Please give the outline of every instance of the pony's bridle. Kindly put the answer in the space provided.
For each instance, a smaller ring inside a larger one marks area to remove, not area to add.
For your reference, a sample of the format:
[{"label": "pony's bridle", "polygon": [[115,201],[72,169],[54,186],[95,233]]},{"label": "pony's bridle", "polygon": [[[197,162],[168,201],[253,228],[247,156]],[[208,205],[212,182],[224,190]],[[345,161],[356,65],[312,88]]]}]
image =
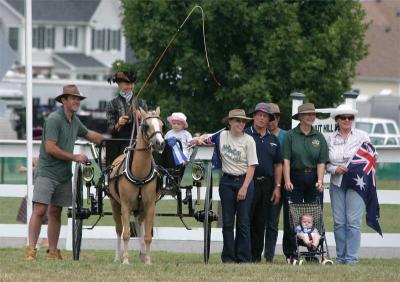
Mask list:
[{"label": "pony's bridle", "polygon": [[161,134],[161,135],[163,139],[164,135],[163,132],[159,130],[155,131],[149,136],[147,133],[149,127],[146,121],[149,119],[153,119],[154,118],[160,120],[162,124],[164,124],[163,123],[160,117],[156,116],[151,116],[147,117],[142,120],[141,129],[142,133],[146,140],[146,141],[150,143],[150,140],[157,134]]}]

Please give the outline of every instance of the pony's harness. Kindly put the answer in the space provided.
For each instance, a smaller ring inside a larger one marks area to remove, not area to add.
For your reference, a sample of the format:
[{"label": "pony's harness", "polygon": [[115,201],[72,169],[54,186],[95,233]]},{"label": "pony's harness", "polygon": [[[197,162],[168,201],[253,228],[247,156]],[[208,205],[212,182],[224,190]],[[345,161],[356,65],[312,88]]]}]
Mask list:
[{"label": "pony's harness", "polygon": [[[136,148],[136,141],[130,147],[126,148],[126,155],[123,161],[119,165],[117,172],[113,179],[117,178],[124,174],[128,181],[135,185],[142,186],[152,181],[156,177],[158,173],[157,169],[157,165],[155,164],[154,159],[152,159],[150,173],[144,178],[139,178],[133,175],[130,169],[130,165],[133,160],[133,156],[132,151],[144,151],[151,150],[151,141],[150,143],[151,138],[157,134],[163,135],[162,131],[158,130],[153,132],[150,136],[147,133],[149,126],[147,123],[148,119],[156,118],[162,120],[152,112],[152,115],[142,120],[141,128],[141,132],[143,136],[149,144],[147,147],[141,148]],[[120,172],[122,167],[124,173],[118,174],[119,170]]]}]

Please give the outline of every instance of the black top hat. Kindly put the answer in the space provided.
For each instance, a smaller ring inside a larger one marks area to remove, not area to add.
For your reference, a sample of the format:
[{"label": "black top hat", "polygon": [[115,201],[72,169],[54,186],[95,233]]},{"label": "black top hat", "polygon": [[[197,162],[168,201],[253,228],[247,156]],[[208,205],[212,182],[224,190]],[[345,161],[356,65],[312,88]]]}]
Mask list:
[{"label": "black top hat", "polygon": [[112,77],[108,79],[108,81],[111,85],[111,82],[116,83],[122,82],[131,83],[135,83],[136,81],[136,74],[132,71],[117,71]]}]

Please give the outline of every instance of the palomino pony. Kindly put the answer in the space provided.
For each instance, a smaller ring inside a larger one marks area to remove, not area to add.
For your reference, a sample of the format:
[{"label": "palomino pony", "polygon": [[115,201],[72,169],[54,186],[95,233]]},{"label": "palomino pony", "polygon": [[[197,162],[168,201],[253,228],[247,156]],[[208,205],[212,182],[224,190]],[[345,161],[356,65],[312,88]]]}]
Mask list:
[{"label": "palomino pony", "polygon": [[[151,264],[150,251],[150,245],[152,241],[152,230],[155,214],[155,204],[157,199],[156,184],[157,179],[154,161],[152,155],[152,149],[162,153],[165,145],[162,130],[163,123],[160,118],[160,110],[158,106],[156,111],[152,111],[146,112],[142,109],[137,111],[137,116],[141,117],[142,123],[138,130],[137,140],[134,148],[128,148],[128,152],[127,156],[123,155],[114,160],[112,170],[110,176],[109,188],[112,195],[111,200],[114,221],[116,225],[117,243],[115,254],[115,261],[120,261],[121,255],[121,236],[123,231],[124,248],[123,257],[123,264],[129,264],[128,245],[130,237],[130,217],[132,211],[136,211],[137,222],[139,226],[138,231],[140,239],[140,259],[146,264]],[[131,161],[129,152],[134,153]]]}]

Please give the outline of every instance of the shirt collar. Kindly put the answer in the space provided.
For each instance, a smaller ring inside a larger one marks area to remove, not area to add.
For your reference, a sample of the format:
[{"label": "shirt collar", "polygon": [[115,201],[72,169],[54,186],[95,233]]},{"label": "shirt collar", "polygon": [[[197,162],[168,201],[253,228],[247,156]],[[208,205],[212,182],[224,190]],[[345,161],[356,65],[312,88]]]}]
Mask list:
[{"label": "shirt collar", "polygon": [[318,133],[318,132],[312,125],[310,133],[307,135],[306,135],[302,132],[300,128],[300,124],[298,125],[294,128],[294,131],[298,134],[300,134],[306,136],[310,136],[314,135]]}]

